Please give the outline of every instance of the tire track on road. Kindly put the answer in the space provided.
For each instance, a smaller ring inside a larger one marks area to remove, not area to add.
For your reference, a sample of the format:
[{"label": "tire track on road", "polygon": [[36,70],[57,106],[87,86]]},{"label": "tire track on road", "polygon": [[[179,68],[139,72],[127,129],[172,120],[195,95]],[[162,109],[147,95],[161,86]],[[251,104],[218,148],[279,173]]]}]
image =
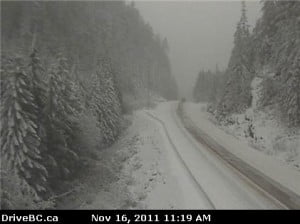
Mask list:
[{"label": "tire track on road", "polygon": [[146,112],[147,115],[152,119],[159,123],[162,127],[167,137],[169,142],[173,149],[175,153],[178,158],[189,175],[192,180],[192,181],[197,188],[204,196],[210,208],[207,209],[216,209],[215,205],[214,204],[211,200],[206,192],[194,176],[193,174],[181,156],[177,148],[173,142],[171,138],[164,122],[149,112]]}]

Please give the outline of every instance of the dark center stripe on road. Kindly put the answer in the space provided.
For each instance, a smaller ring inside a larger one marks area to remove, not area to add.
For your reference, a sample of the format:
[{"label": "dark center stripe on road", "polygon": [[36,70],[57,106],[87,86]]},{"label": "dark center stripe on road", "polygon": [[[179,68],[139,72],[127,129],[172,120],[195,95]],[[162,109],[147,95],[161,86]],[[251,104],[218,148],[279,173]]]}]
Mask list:
[{"label": "dark center stripe on road", "polygon": [[198,141],[212,151],[238,171],[245,176],[259,187],[276,199],[285,206],[290,209],[300,209],[300,196],[269,177],[239,158],[229,151],[224,147],[217,142],[200,128],[195,125],[190,118],[185,115],[183,109],[183,105],[181,102],[178,106],[177,113],[187,131]]}]

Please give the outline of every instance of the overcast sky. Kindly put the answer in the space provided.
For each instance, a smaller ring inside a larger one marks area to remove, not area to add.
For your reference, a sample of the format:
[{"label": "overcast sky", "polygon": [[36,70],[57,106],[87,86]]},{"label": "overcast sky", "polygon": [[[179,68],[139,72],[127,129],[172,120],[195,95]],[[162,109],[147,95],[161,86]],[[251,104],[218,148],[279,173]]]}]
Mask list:
[{"label": "overcast sky", "polygon": [[[210,69],[214,70],[217,63],[220,69],[226,68],[233,45],[233,37],[237,23],[241,14],[241,1],[145,1],[139,0],[134,3],[145,20],[151,24],[155,32],[168,39],[170,50],[170,59],[173,73],[178,83],[181,96],[190,96],[198,72],[202,69]],[[257,19],[260,15],[261,4],[257,1],[246,1],[248,19],[252,29]]]}]

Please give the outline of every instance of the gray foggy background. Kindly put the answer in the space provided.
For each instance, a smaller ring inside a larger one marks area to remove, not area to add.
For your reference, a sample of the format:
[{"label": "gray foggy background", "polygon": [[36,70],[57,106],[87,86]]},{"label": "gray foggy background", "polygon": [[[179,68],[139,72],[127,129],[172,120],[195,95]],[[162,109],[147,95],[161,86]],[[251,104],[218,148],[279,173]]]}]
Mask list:
[{"label": "gray foggy background", "polygon": [[[210,69],[214,70],[217,63],[220,69],[225,69],[228,62],[233,44],[233,37],[237,23],[241,14],[241,1],[136,1],[135,4],[146,21],[150,23],[156,33],[159,33],[161,37],[167,37],[170,48],[170,57],[173,73],[177,81],[179,88],[179,92],[181,96],[190,97],[196,77],[200,69]],[[246,1],[248,20],[252,30],[260,13],[261,6],[259,1]]]}]

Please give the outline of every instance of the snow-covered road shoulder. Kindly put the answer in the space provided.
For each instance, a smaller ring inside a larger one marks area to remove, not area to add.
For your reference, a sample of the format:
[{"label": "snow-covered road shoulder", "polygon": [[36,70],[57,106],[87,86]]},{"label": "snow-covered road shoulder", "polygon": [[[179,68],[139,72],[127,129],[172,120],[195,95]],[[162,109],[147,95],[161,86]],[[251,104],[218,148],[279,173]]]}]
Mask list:
[{"label": "snow-covered road shoulder", "polygon": [[138,208],[147,209],[171,209],[180,207],[181,201],[183,200],[181,191],[178,187],[177,179],[172,176],[164,146],[165,144],[164,140],[161,136],[160,127],[148,117],[145,111],[138,111],[135,112],[132,126],[128,129],[126,137],[130,139],[133,135],[136,140],[134,145],[132,145],[136,153],[128,160],[123,170],[123,175],[128,177],[127,185],[133,199],[139,203]]}]

